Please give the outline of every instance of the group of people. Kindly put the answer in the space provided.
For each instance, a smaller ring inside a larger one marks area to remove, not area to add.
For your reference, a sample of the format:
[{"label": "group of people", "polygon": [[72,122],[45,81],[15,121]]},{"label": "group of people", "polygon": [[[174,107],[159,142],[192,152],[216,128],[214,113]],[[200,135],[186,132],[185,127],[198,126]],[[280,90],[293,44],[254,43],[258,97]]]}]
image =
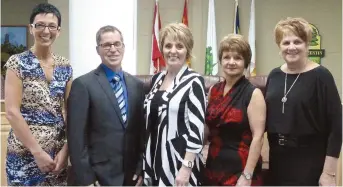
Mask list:
[{"label": "group of people", "polygon": [[[121,65],[125,49],[125,44],[121,31],[113,26],[102,26],[96,34],[96,50],[102,63],[92,71],[73,80],[71,63],[65,58],[53,53],[51,46],[60,33],[61,25],[61,15],[57,8],[50,4],[45,3],[37,5],[30,16],[30,32],[34,39],[34,45],[27,51],[11,56],[6,64],[5,97],[7,118],[12,128],[8,136],[6,167],[8,185],[15,186],[67,185],[67,167],[70,156],[71,170],[68,174],[73,179],[68,185],[90,185],[133,186],[137,185],[158,186],[208,186],[235,185],[239,186],[264,185],[320,185],[331,186],[335,185],[337,162],[340,153],[342,140],[342,110],[340,98],[332,75],[326,68],[307,59],[312,32],[308,22],[300,18],[288,18],[280,21],[275,28],[275,41],[280,50],[284,64],[272,70],[268,77],[265,92],[254,86],[244,75],[250,63],[252,54],[249,44],[240,34],[230,34],[224,37],[219,45],[218,55],[219,63],[223,72],[224,80],[212,86],[207,95],[203,77],[188,67],[186,62],[191,59],[194,42],[190,29],[182,23],[172,23],[165,26],[159,33],[159,44],[167,69],[154,75],[151,80],[149,93],[144,93],[145,87],[139,79],[122,70]],[[268,184],[262,173],[261,153],[264,132],[267,132],[270,149],[269,158]],[[210,142],[206,165],[203,162],[201,152],[206,142]]]}]

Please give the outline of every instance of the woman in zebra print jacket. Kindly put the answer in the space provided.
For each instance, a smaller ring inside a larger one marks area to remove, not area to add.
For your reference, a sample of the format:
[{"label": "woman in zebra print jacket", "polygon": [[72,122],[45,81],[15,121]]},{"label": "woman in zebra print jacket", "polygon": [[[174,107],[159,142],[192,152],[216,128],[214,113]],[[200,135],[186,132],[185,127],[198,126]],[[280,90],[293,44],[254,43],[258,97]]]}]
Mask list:
[{"label": "woman in zebra print jacket", "polygon": [[161,51],[166,62],[166,70],[154,75],[152,79],[152,87],[150,92],[146,98],[144,104],[146,115],[146,128],[147,132],[144,159],[144,181],[145,185],[162,186],[196,186],[201,185],[200,176],[200,169],[204,167],[200,157],[200,153],[203,147],[204,136],[205,108],[205,98],[204,81],[201,75],[188,68],[186,61],[190,60],[194,41],[192,34],[188,27],[180,23],[171,23],[161,30],[159,38]]}]

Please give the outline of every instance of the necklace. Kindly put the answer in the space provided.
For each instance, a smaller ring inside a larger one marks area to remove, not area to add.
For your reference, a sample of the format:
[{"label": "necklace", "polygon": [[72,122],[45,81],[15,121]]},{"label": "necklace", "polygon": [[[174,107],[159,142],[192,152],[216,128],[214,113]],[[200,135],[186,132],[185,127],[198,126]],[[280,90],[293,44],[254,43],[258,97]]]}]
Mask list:
[{"label": "necklace", "polygon": [[285,78],[284,91],[284,95],[281,100],[282,104],[283,104],[282,107],[282,113],[284,113],[284,106],[287,101],[287,96],[290,91],[298,79],[301,73],[299,73],[294,81],[290,87],[288,91],[287,90],[287,75],[288,75],[286,72]]}]

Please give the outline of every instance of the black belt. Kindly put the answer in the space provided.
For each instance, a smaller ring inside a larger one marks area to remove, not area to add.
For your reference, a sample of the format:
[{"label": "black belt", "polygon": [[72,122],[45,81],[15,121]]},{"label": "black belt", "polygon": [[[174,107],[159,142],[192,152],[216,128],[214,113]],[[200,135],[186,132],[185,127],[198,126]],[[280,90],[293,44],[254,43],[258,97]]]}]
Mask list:
[{"label": "black belt", "polygon": [[268,140],[270,145],[278,146],[295,147],[307,147],[314,146],[319,144],[321,145],[326,144],[326,141],[324,137],[319,135],[308,135],[296,137],[288,135],[282,134],[268,134]]}]

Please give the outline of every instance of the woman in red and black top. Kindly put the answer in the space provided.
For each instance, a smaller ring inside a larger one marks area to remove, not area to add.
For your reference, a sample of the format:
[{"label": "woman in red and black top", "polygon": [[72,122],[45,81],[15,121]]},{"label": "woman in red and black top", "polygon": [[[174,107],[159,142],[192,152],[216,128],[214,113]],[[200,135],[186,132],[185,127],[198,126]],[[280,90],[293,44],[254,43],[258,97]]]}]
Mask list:
[{"label": "woman in red and black top", "polygon": [[209,98],[206,115],[206,120],[210,133],[209,139],[211,143],[210,145],[204,173],[205,178],[204,183],[205,186],[232,185],[251,186],[249,185],[262,185],[261,173],[262,167],[261,159],[260,155],[263,141],[263,134],[265,129],[266,107],[262,92],[254,86],[245,78],[244,73],[251,61],[251,50],[247,41],[240,35],[228,35],[221,41],[219,49],[218,56],[224,74],[225,80],[216,84],[210,89]]}]

